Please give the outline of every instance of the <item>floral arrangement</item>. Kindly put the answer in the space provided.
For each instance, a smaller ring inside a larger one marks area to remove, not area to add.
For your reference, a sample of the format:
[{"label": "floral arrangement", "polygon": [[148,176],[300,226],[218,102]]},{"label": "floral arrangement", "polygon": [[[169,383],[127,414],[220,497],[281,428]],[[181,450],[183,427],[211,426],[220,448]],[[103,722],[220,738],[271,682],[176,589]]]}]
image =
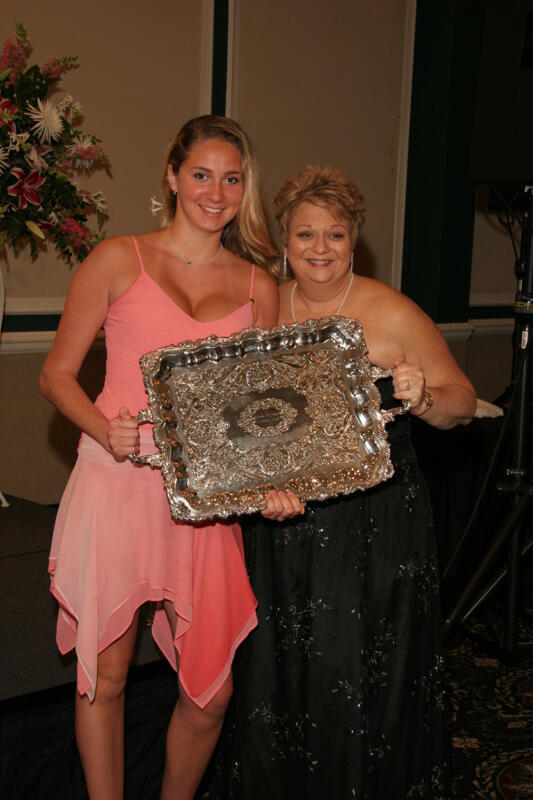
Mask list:
[{"label": "floral arrangement", "polygon": [[[62,74],[78,65],[78,58],[70,56],[53,58],[40,67],[36,65],[26,68],[27,59],[31,51],[31,42],[23,25],[18,23],[14,37],[6,40],[0,53],[0,249],[7,243],[17,252],[29,245],[33,259],[46,240],[52,242],[57,252],[69,263],[83,260],[95,244],[105,236],[102,225],[108,209],[102,192],[91,193],[77,185],[76,178],[100,169],[110,169],[110,162],[96,137],[83,133],[80,127],[82,108],[70,95],[65,94],[56,101],[49,95],[55,93]],[[88,222],[89,215],[96,216],[96,229],[91,229]]]}]

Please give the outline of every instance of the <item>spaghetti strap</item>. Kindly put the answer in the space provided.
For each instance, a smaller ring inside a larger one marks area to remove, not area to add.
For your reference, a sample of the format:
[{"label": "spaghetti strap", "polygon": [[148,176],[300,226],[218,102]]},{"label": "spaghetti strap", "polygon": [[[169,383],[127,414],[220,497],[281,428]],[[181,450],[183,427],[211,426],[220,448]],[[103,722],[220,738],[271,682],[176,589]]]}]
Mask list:
[{"label": "spaghetti strap", "polygon": [[145,273],[145,270],[143,262],[138,244],[134,236],[130,236],[129,238],[131,239],[134,245],[137,255],[141,270],[141,273]]},{"label": "spaghetti strap", "polygon": [[255,264],[252,264],[251,271],[251,277],[249,295],[249,302],[253,303],[255,302],[253,296],[254,283],[255,273]]}]

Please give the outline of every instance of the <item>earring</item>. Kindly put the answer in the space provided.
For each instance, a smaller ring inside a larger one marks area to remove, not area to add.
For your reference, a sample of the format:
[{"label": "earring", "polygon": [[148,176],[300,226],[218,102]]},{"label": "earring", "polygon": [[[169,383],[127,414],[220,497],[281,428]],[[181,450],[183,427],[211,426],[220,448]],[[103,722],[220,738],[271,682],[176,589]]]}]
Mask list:
[{"label": "earring", "polygon": [[350,262],[350,271],[353,271],[354,258],[354,254],[352,250],[352,252]]},{"label": "earring", "polygon": [[288,254],[284,253],[282,263],[282,277],[286,277],[287,276],[288,268],[288,262],[287,255]]}]

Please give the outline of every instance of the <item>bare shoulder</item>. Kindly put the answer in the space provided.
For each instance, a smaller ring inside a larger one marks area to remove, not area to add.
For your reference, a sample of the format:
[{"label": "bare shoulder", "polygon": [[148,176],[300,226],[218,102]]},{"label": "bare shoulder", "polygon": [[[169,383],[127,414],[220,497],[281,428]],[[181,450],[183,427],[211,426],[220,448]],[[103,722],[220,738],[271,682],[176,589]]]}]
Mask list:
[{"label": "bare shoulder", "polygon": [[417,364],[422,368],[428,385],[437,386],[454,383],[471,388],[468,380],[456,363],[440,330],[430,317],[411,299],[389,286],[378,281],[361,277],[357,284],[359,292],[357,303],[364,329],[368,322],[368,329],[372,337],[373,348],[385,365],[390,366],[399,357],[405,358],[406,361]]},{"label": "bare shoulder", "polygon": [[100,280],[115,274],[130,263],[134,263],[135,258],[135,254],[132,242],[130,237],[125,236],[109,237],[96,245],[89,255],[76,271],[75,276],[76,280],[89,275],[95,276]]},{"label": "bare shoulder", "polygon": [[272,275],[263,267],[256,265],[255,270],[255,280],[258,287],[266,291],[278,293],[278,284]]},{"label": "bare shoulder", "polygon": [[358,276],[354,285],[354,300],[362,318],[370,316],[376,319],[386,320],[388,329],[403,335],[418,331],[422,328],[437,328],[429,316],[412,300],[394,288],[380,281],[362,276]]},{"label": "bare shoulder", "polygon": [[139,266],[133,243],[129,236],[118,236],[106,239],[98,244],[76,271],[71,283],[71,290],[74,291],[82,289],[106,294],[111,302],[127,289],[136,278],[139,272]]},{"label": "bare shoulder", "polygon": [[393,306],[397,303],[402,304],[404,300],[410,302],[407,297],[392,287],[378,280],[364,276],[356,275],[354,283],[354,295],[363,302],[368,303],[369,301],[385,303],[389,306]]},{"label": "bare shoulder", "polygon": [[118,239],[124,240],[126,245],[129,244],[132,249],[134,247],[132,239],[139,245],[142,251],[145,247],[147,251],[164,252],[170,248],[171,250],[168,232],[165,228],[131,236],[127,236],[115,237]]},{"label": "bare shoulder", "polygon": [[128,237],[116,237],[105,240],[97,245],[77,270],[71,282],[65,304],[64,310],[52,350],[54,361],[70,365],[73,374],[77,374],[80,365],[98,330],[104,321],[112,298],[114,289],[120,282],[127,283],[127,271],[128,265],[134,264],[134,249]]}]

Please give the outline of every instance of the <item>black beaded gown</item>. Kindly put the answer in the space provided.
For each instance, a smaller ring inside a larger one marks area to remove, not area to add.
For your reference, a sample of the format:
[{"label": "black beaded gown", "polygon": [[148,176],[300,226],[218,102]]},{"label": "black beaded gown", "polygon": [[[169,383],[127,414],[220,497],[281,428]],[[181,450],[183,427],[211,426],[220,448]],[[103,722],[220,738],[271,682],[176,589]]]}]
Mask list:
[{"label": "black beaded gown", "polygon": [[[395,475],[375,489],[322,503],[308,504],[306,515],[283,524],[268,522],[256,515],[243,523],[247,565],[258,606],[259,624],[238,651],[234,669],[235,689],[225,727],[201,797],[217,800],[444,800],[450,798],[440,633],[439,585],[435,538],[427,489],[410,441],[408,416],[401,416],[387,426]],[[384,407],[391,404],[392,380],[379,381]]]}]

